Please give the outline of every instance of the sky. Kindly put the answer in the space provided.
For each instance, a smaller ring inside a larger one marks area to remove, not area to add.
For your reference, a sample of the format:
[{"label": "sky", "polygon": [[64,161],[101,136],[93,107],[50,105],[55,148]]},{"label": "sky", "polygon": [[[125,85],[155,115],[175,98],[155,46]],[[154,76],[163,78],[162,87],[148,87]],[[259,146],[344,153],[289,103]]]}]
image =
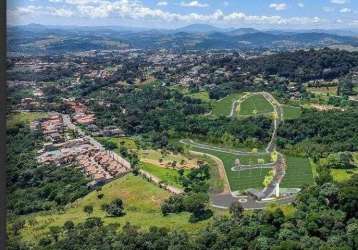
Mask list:
[{"label": "sky", "polygon": [[201,23],[224,27],[237,28],[248,27],[268,29],[313,29],[317,28],[332,29],[358,29],[358,0],[226,0],[7,0],[8,25],[19,25],[33,23],[48,25],[108,26],[125,26],[168,29],[180,27],[191,24]]}]

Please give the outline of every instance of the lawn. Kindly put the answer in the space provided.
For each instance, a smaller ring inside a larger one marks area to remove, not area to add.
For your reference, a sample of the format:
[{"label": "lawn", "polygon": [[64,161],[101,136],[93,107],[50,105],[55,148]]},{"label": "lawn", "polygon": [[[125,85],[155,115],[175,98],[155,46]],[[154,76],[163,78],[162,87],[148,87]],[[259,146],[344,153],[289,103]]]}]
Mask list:
[{"label": "lawn", "polygon": [[282,105],[283,110],[284,120],[289,120],[296,119],[300,117],[302,113],[301,107],[298,107],[286,105]]},{"label": "lawn", "polygon": [[[179,174],[177,169],[162,167],[153,164],[142,162],[141,163],[141,169],[148,172],[162,180],[164,182],[170,185],[180,188],[182,188],[182,186],[179,181]],[[186,169],[185,171],[184,169],[184,174],[188,174],[190,170]]]},{"label": "lawn", "polygon": [[232,103],[236,100],[240,99],[240,97],[244,94],[242,93],[233,93],[235,94],[231,94],[222,99],[212,103],[212,114],[216,116],[226,116],[230,115],[231,110],[232,106]]},{"label": "lawn", "polygon": [[270,169],[255,169],[243,171],[237,172],[239,171],[232,171],[231,168],[235,165],[235,161],[238,157],[236,155],[207,149],[196,148],[195,146],[191,146],[191,150],[200,152],[213,155],[221,159],[223,162],[230,186],[232,191],[243,191],[249,188],[259,188],[263,187],[262,183],[265,177],[268,173]]},{"label": "lawn", "polygon": [[332,86],[330,87],[309,87],[308,86],[307,91],[315,94],[324,95],[328,95],[326,94],[333,95],[337,95],[337,86]]},{"label": "lawn", "polygon": [[286,188],[298,188],[305,184],[311,184],[314,182],[313,178],[312,167],[308,159],[300,157],[296,157],[288,156],[286,158],[287,163],[287,167],[286,174],[280,186]]},{"label": "lawn", "polygon": [[[175,162],[176,167],[190,168],[197,167],[197,163],[198,159],[194,157],[187,156],[179,153],[175,154],[169,151],[151,150],[139,150],[138,153],[139,158],[144,162],[153,164],[154,165],[158,165],[163,167],[170,166]],[[162,159],[161,161],[159,160]]]},{"label": "lawn", "polygon": [[209,94],[207,91],[200,91],[200,92],[188,94],[189,97],[202,100],[203,101],[208,102],[210,101]]},{"label": "lawn", "polygon": [[264,163],[269,163],[271,162],[271,158],[270,154],[265,154],[261,155],[241,155],[237,157],[240,159],[240,163],[244,165],[253,165],[258,164],[259,159],[265,160],[264,161]]},{"label": "lawn", "polygon": [[24,123],[29,125],[31,122],[36,120],[39,119],[48,117],[48,113],[44,112],[16,112],[18,113],[13,113],[8,116],[10,117],[7,117],[7,126],[8,128],[12,128],[19,124],[24,124]]},{"label": "lawn", "polygon": [[132,138],[128,137],[96,137],[95,139],[99,141],[100,142],[109,141],[113,142],[117,145],[117,149],[113,150],[117,153],[119,153],[119,149],[122,145],[126,147],[128,149],[136,150],[137,149],[137,145],[135,141]]},{"label": "lawn", "polygon": [[[171,195],[168,192],[148,182],[141,177],[130,174],[123,177],[103,186],[101,192],[94,191],[75,202],[63,212],[50,211],[45,213],[39,213],[22,217],[25,219],[33,218],[37,221],[36,225],[32,227],[27,224],[24,230],[22,230],[24,238],[30,240],[34,238],[39,238],[42,234],[47,232],[50,226],[62,226],[67,220],[71,220],[77,223],[84,221],[88,216],[83,211],[84,206],[88,205],[92,205],[94,209],[92,216],[100,217],[104,220],[105,224],[118,223],[122,226],[129,222],[142,228],[147,230],[152,226],[157,226],[166,227],[171,229],[184,230],[190,233],[194,233],[205,227],[210,220],[193,224],[188,222],[190,213],[173,214],[163,217],[159,208],[161,203]],[[124,203],[125,211],[126,215],[122,217],[108,217],[101,208],[102,205],[109,203],[116,198],[121,198]],[[104,194],[103,199],[98,199],[97,196],[100,193]]]},{"label": "lawn", "polygon": [[331,169],[331,174],[333,178],[334,181],[339,182],[344,182],[349,180],[354,174],[358,174],[358,169],[352,169],[348,170],[344,169]]},{"label": "lawn", "polygon": [[264,114],[269,113],[274,111],[274,110],[271,104],[261,95],[252,95],[242,102],[240,106],[239,115],[245,115],[245,116],[249,115]]}]

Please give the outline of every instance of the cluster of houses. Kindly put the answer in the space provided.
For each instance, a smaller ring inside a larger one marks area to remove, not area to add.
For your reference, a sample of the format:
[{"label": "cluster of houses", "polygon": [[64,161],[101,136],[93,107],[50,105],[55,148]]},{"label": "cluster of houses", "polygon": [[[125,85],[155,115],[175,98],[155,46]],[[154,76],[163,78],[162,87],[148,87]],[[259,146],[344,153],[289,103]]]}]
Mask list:
[{"label": "cluster of houses", "polygon": [[95,121],[95,115],[88,111],[88,107],[80,102],[74,101],[67,101],[66,99],[65,103],[74,114],[73,114],[72,118],[75,123],[83,125],[89,125],[94,123]]},{"label": "cluster of houses", "polygon": [[[45,165],[55,165],[59,167],[70,166],[74,166],[78,167],[92,180],[89,184],[89,186],[94,186],[101,185],[117,177],[119,177],[131,171],[131,166],[126,160],[115,154],[105,150],[96,143],[92,142],[90,137],[80,137],[68,140],[65,139],[64,132],[67,128],[63,121],[62,116],[58,114],[59,115],[53,115],[45,119],[39,120],[33,127],[41,130],[48,142],[44,144],[44,148],[39,151],[38,162]],[[52,137],[58,137],[62,140],[53,140]]]}]

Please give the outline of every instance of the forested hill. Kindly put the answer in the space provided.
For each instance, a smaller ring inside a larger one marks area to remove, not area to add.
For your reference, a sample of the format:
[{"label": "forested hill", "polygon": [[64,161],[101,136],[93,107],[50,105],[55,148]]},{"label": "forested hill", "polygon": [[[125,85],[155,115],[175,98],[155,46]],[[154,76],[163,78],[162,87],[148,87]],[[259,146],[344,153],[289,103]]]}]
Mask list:
[{"label": "forested hill", "polygon": [[241,29],[232,31],[220,30],[215,29],[205,32],[190,29],[168,30],[131,30],[108,27],[88,27],[84,28],[74,27],[50,27],[39,25],[8,27],[8,50],[13,53],[30,54],[57,54],[77,52],[92,50],[114,50],[131,48],[134,49],[167,49],[190,50],[223,49],[257,50],[268,49],[281,50],[316,47],[317,48],[334,45],[343,45],[358,46],[358,38],[350,36],[341,36],[333,34],[321,32],[303,32],[299,33],[291,32],[279,32],[261,31],[250,29]]}]

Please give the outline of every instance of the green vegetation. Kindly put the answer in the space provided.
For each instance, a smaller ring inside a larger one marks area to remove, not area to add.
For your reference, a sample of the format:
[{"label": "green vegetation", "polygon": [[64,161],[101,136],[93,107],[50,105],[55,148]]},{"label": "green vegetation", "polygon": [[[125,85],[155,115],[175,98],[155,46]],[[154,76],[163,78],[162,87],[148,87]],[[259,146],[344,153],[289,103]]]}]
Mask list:
[{"label": "green vegetation", "polygon": [[309,92],[320,95],[328,95],[326,94],[333,95],[337,95],[337,86],[329,86],[325,87],[308,87],[307,90]]},{"label": "green vegetation", "polygon": [[240,97],[244,94],[242,93],[234,93],[236,94],[231,94],[227,96],[222,99],[212,103],[212,115],[217,116],[227,116],[230,114],[232,106],[232,103],[236,100],[240,99]]},{"label": "green vegetation", "polygon": [[18,125],[24,124],[29,125],[31,122],[36,120],[39,119],[48,117],[48,113],[42,112],[18,112],[16,113],[11,113],[7,119],[7,128],[12,128],[17,126]]},{"label": "green vegetation", "polygon": [[207,91],[200,91],[200,92],[188,94],[189,97],[202,100],[203,101],[208,102],[210,101],[209,94]]},{"label": "green vegetation", "polygon": [[96,137],[95,139],[102,143],[108,141],[109,141],[115,144],[118,147],[113,151],[116,151],[118,154],[121,147],[125,147],[130,150],[133,149],[137,149],[137,145],[135,141],[132,138],[128,137]]},{"label": "green vegetation", "polygon": [[269,113],[274,111],[274,110],[271,104],[261,95],[252,95],[242,102],[240,105],[239,115],[253,115],[264,114]]},{"label": "green vegetation", "polygon": [[[269,170],[270,169],[254,169],[243,171],[232,171],[231,168],[235,166],[235,161],[238,156],[228,153],[220,152],[212,150],[198,148],[194,146],[191,146],[191,150],[201,152],[207,154],[213,155],[221,159],[223,162],[228,179],[230,186],[232,191],[238,191],[238,190],[242,191],[248,188],[262,188],[262,183]],[[254,156],[250,157],[245,157],[245,160],[249,159],[253,159],[253,161],[257,162],[257,159],[262,158],[259,156]]]},{"label": "green vegetation", "polygon": [[[163,182],[176,187],[182,187],[182,185],[179,179],[180,175],[179,176],[178,170],[174,169],[157,166],[153,164],[147,163],[142,162],[140,165],[141,165],[141,169],[148,172],[162,180]],[[190,170],[186,169],[184,171],[185,174],[189,173]]]},{"label": "green vegetation", "polygon": [[302,111],[301,107],[297,107],[288,105],[282,105],[283,110],[283,114],[284,120],[289,120],[296,119],[300,117],[302,113]]},{"label": "green vegetation", "polygon": [[40,135],[32,133],[27,124],[23,124],[7,129],[7,187],[8,195],[7,208],[10,215],[21,215],[39,211],[54,209],[61,209],[67,204],[83,196],[88,193],[87,185],[88,181],[80,171],[73,166],[60,168],[56,166],[42,166],[37,163],[36,152],[41,147],[42,139]]},{"label": "green vegetation", "polygon": [[[163,217],[160,208],[161,203],[171,195],[168,192],[148,182],[141,177],[129,174],[123,177],[103,186],[99,191],[94,191],[73,203],[66,209],[62,212],[58,212],[52,211],[48,213],[43,213],[33,214],[23,218],[27,220],[31,219],[37,222],[35,226],[28,226],[23,229],[23,236],[27,239],[33,240],[46,233],[50,227],[63,225],[66,221],[71,220],[77,224],[87,218],[87,214],[83,212],[84,207],[89,205],[93,206],[93,212],[91,216],[101,218],[105,224],[116,223],[123,225],[127,222],[145,229],[149,229],[150,227],[160,225],[167,228],[174,229],[183,229],[189,233],[193,233],[202,228],[208,222],[203,222],[194,224],[188,223],[189,213],[174,214]],[[107,212],[102,209],[104,204],[109,204],[119,197],[123,202],[125,215],[120,217],[111,217],[107,215]],[[99,199],[97,194],[103,194],[103,198]]]},{"label": "green vegetation", "polygon": [[287,156],[286,159],[287,163],[287,167],[285,176],[280,186],[286,188],[298,188],[304,185],[309,184],[313,184],[313,174],[311,166],[309,160],[304,158],[300,157]]},{"label": "green vegetation", "polygon": [[351,169],[353,170],[345,169],[332,169],[330,170],[334,181],[339,182],[344,182],[350,180],[353,176],[354,174],[358,174],[358,169]]}]

